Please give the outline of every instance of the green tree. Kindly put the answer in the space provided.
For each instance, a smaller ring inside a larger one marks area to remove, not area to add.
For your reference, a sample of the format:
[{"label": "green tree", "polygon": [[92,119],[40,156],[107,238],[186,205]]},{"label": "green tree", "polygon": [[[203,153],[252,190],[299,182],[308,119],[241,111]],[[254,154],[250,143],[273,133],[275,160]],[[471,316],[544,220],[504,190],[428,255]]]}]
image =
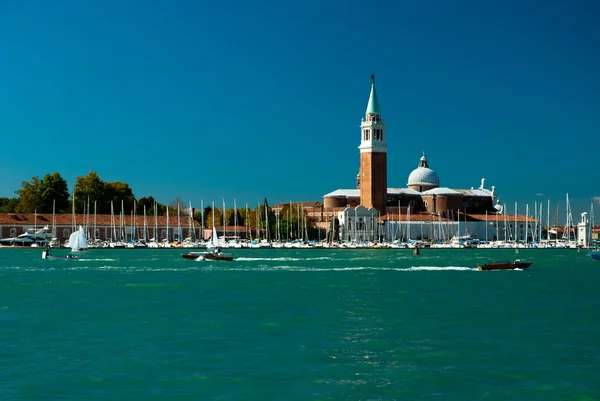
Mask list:
[{"label": "green tree", "polygon": [[[203,216],[204,226],[207,227],[212,227],[212,223],[209,219],[209,216],[211,216],[212,208],[211,206],[206,206],[203,211]],[[210,225],[209,223],[210,221]]]},{"label": "green tree", "polygon": [[0,198],[0,213],[11,213],[15,212],[19,204],[19,198]]},{"label": "green tree", "polygon": [[143,215],[144,213],[144,208],[145,206],[146,215],[154,215],[154,207],[156,202],[154,198],[151,196],[149,197],[143,197],[138,200],[136,208],[136,214],[139,215]]},{"label": "green tree", "polygon": [[136,198],[133,194],[131,189],[127,183],[119,182],[105,183],[105,192],[107,199],[106,199],[110,208],[110,201],[114,202],[115,214],[117,211],[121,211],[121,203],[123,206],[122,212],[126,215],[130,215],[135,205]]},{"label": "green tree", "polygon": [[34,176],[31,181],[22,181],[22,188],[15,191],[19,196],[19,204],[16,208],[16,212],[28,213],[32,213],[36,211],[41,211],[41,182],[37,176]]},{"label": "green tree", "polygon": [[41,182],[41,194],[40,192],[41,210],[42,213],[52,213],[55,207],[56,213],[65,212],[69,209],[69,195],[67,182],[61,176],[58,172],[51,174],[46,174]]},{"label": "green tree", "polygon": [[75,209],[76,213],[84,213],[88,210],[85,207],[88,201],[91,203],[96,202],[97,208],[97,213],[102,214],[106,214],[110,213],[110,204],[106,202],[106,186],[95,171],[91,171],[85,176],[77,176],[74,191],[74,195]]}]

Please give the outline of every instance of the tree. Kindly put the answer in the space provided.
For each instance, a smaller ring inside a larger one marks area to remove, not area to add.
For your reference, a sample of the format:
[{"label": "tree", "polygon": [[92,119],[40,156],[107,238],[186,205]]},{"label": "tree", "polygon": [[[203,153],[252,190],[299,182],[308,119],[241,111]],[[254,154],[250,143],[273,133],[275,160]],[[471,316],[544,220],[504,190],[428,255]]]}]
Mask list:
[{"label": "tree", "polygon": [[32,213],[36,211],[41,211],[41,182],[37,176],[33,177],[32,178],[31,182],[26,181],[22,181],[22,188],[15,191],[19,196],[19,204],[16,209],[17,212],[28,213]]},{"label": "tree", "polygon": [[105,193],[106,195],[106,186],[95,171],[91,171],[85,176],[77,176],[74,191],[75,212],[84,213],[87,211],[85,207],[89,199],[90,203],[97,202],[97,213],[104,214],[110,213],[110,204],[106,202]]},{"label": "tree", "polygon": [[121,202],[123,204],[123,208],[122,212],[126,215],[129,215],[135,206],[135,202],[136,200],[133,194],[131,189],[127,183],[118,182],[105,183],[105,192],[107,199],[108,206],[110,205],[110,201],[113,201],[115,206],[115,211],[120,209]]},{"label": "tree", "polygon": [[176,196],[171,202],[169,205],[169,211],[171,216],[176,216],[179,209],[180,213],[180,214],[184,214],[186,207],[181,197],[180,196]]},{"label": "tree", "polygon": [[209,216],[211,216],[212,208],[211,206],[206,206],[203,211],[203,216],[204,226],[207,227],[212,227],[212,221],[210,225],[209,224]]},{"label": "tree", "polygon": [[8,213],[15,212],[19,204],[19,198],[0,198],[0,213]]},{"label": "tree", "polygon": [[154,198],[151,196],[149,197],[143,197],[138,200],[136,208],[136,214],[139,215],[143,215],[144,213],[144,208],[145,206],[146,215],[154,215],[154,207],[156,202]]},{"label": "tree", "polygon": [[51,174],[46,174],[41,182],[41,194],[40,192],[41,210],[42,213],[50,213],[56,210],[56,212],[64,212],[68,210],[69,204],[69,195],[67,182],[61,176],[58,172]]}]

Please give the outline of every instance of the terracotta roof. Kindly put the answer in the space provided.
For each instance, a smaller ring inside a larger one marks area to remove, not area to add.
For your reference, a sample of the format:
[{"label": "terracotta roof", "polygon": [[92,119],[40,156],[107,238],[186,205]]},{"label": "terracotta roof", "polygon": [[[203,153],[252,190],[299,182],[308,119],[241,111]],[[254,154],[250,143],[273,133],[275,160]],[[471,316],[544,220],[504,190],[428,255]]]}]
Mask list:
[{"label": "terracotta roof", "polygon": [[[534,223],[539,221],[533,218],[520,215],[515,216],[491,213],[488,213],[487,216],[484,214],[467,214],[467,219],[483,221],[487,221],[496,222],[496,215],[499,222],[503,222],[506,220],[507,223],[515,222],[515,220],[518,222],[524,222],[529,221],[527,222]],[[461,215],[461,219],[464,219],[464,214],[460,213]]]},{"label": "terracotta roof", "polygon": [[[53,214],[15,213],[0,213],[0,225],[14,225],[18,226],[27,225],[47,225],[51,226],[53,223]],[[90,225],[107,226],[111,226],[113,221],[115,225],[120,225],[120,216],[102,215],[93,215],[75,214],[75,220],[77,225],[84,225],[89,222]],[[54,217],[56,225],[65,226],[69,226],[73,224],[73,214],[56,214]],[[135,216],[135,226],[144,226],[144,216]],[[146,226],[155,226],[155,216],[146,216]],[[166,216],[157,216],[158,226],[166,226],[167,222]],[[180,221],[182,226],[189,226],[189,215],[182,215]],[[123,216],[123,225],[128,226],[132,225],[132,216]],[[177,216],[169,216],[169,226],[177,226],[178,222]],[[196,227],[200,226],[200,222],[196,221],[194,223]]]},{"label": "terracotta roof", "polygon": [[426,213],[412,213],[410,214],[388,214],[381,217],[379,221],[396,221],[400,220],[401,223],[410,220],[411,222],[416,221],[432,221],[436,222],[440,221],[442,222],[453,221],[450,219],[439,216]]},{"label": "terracotta roof", "polygon": [[[399,218],[401,222],[409,220],[412,222],[417,221],[451,222],[456,220],[457,215],[453,216],[456,218],[447,218],[441,217],[427,213],[421,213],[401,214],[401,215],[397,214],[388,214],[381,217],[379,221],[398,221]],[[466,221],[486,221],[486,214],[466,214]],[[502,223],[506,217],[506,223],[511,223],[515,221],[515,216],[503,215],[498,214],[498,221]],[[517,215],[516,219],[518,223],[527,221],[532,222],[537,222],[537,220],[531,218],[527,219],[525,216]],[[487,221],[494,222],[496,221],[496,214],[487,214]],[[457,213],[461,222],[465,220],[465,214],[461,213]]]}]

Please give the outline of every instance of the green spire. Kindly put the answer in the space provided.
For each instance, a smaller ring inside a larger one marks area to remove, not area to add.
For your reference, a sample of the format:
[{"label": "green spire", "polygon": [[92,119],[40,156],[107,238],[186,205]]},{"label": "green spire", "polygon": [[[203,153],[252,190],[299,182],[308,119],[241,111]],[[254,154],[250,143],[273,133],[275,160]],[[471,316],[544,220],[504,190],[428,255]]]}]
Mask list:
[{"label": "green spire", "polygon": [[371,78],[372,82],[370,95],[366,111],[367,114],[381,114],[377,98],[375,86],[375,80],[374,75],[371,75]]}]

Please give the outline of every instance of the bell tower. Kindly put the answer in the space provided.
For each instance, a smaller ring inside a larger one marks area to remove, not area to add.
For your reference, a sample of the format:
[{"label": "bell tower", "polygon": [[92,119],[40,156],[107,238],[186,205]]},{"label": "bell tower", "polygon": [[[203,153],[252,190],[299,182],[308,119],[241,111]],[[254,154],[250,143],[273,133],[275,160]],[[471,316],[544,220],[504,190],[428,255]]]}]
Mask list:
[{"label": "bell tower", "polygon": [[360,204],[367,208],[373,207],[378,210],[381,214],[385,214],[387,193],[387,146],[385,140],[385,124],[382,119],[376,93],[375,82],[374,75],[371,75],[371,89],[365,117],[361,123],[360,165],[359,174],[357,178],[357,184],[360,190]]}]

